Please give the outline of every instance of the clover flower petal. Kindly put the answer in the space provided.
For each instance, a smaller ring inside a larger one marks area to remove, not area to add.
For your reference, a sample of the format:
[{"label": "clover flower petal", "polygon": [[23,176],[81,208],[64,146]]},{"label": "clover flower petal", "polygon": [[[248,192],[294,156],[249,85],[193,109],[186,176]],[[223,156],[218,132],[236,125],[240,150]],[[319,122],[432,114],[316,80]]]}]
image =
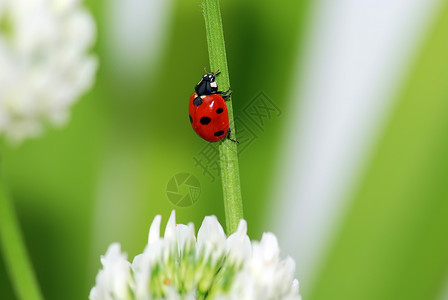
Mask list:
[{"label": "clover flower petal", "polygon": [[0,135],[4,135],[8,140],[17,143],[27,138],[40,135],[43,131],[45,124],[62,125],[69,119],[69,109],[77,99],[91,87],[97,67],[97,59],[88,52],[95,39],[95,26],[92,16],[80,5],[80,1],[70,0],[5,0],[0,2]]},{"label": "clover flower petal", "polygon": [[276,237],[271,233],[264,233],[260,242],[250,242],[247,232],[247,224],[245,220],[241,220],[236,232],[227,237],[215,216],[205,217],[196,237],[193,224],[176,224],[174,210],[166,226],[164,237],[160,237],[161,216],[156,216],[149,230],[148,242],[142,254],[136,256],[131,265],[126,259],[126,255],[122,254],[118,244],[112,244],[102,259],[103,269],[98,272],[95,285],[90,294],[90,300],[122,300],[133,299],[140,300],[163,299],[204,299],[202,298],[228,300],[245,299],[264,300],[277,299],[300,300],[298,280],[294,279],[295,263],[291,257],[279,258],[280,251]]}]

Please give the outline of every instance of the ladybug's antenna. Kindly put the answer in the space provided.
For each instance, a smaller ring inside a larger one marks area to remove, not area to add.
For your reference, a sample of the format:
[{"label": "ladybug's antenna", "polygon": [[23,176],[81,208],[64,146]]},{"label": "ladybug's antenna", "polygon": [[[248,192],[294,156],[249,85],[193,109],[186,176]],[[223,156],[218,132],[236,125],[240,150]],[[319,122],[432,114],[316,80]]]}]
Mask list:
[{"label": "ladybug's antenna", "polygon": [[205,73],[208,73],[205,66],[204,65],[204,69]]},{"label": "ladybug's antenna", "polygon": [[218,69],[217,71],[212,74],[216,75],[220,74],[220,70]]}]

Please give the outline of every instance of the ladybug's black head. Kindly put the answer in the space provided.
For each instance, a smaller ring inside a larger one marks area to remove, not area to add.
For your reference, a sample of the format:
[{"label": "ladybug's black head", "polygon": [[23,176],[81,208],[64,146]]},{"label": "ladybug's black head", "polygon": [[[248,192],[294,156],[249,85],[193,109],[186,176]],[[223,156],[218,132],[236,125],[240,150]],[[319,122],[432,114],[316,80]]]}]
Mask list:
[{"label": "ladybug's black head", "polygon": [[215,73],[207,73],[203,76],[201,80],[197,85],[195,89],[195,90],[198,95],[198,96],[214,94],[217,93],[218,89],[217,82],[216,84],[215,77],[218,73],[219,75],[219,71]]}]

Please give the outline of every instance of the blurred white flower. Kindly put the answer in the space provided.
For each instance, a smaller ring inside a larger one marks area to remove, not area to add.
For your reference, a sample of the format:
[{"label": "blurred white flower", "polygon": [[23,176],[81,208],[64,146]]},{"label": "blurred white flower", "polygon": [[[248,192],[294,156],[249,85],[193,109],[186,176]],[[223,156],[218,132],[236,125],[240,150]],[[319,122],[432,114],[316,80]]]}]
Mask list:
[{"label": "blurred white flower", "polygon": [[126,255],[121,253],[119,244],[112,244],[101,261],[103,266],[96,278],[96,286],[91,289],[90,300],[121,300],[134,299],[139,300],[162,299],[218,299],[222,300],[235,299],[252,299],[256,300],[281,299],[300,300],[298,281],[294,279],[295,263],[290,257],[282,260],[279,257],[279,249],[276,237],[271,233],[265,233],[261,241],[251,243],[247,234],[247,223],[241,219],[237,232],[227,237],[215,216],[206,216],[196,238],[193,224],[184,225],[175,223],[175,212],[173,211],[166,227],[164,238],[160,237],[161,216],[156,216],[149,231],[148,243],[143,253],[135,257],[132,264],[126,260]]},{"label": "blurred white flower", "polygon": [[91,15],[80,6],[80,1],[74,0],[0,0],[0,135],[5,135],[9,140],[18,142],[28,137],[39,135],[45,123],[60,125],[65,123],[68,119],[70,106],[92,85],[97,66],[97,60],[87,52],[95,39],[95,26]]}]

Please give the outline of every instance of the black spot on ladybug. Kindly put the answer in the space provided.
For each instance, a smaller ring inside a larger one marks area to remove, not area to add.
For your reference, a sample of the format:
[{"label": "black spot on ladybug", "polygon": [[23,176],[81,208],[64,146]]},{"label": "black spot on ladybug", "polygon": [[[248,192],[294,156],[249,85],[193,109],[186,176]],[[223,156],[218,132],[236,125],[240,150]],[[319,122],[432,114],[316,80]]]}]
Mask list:
[{"label": "black spot on ladybug", "polygon": [[203,117],[200,119],[200,123],[203,125],[206,125],[210,123],[211,122],[211,118],[207,117]]},{"label": "black spot on ladybug", "polygon": [[193,100],[193,104],[196,106],[198,106],[202,104],[203,103],[202,98],[198,96],[199,97],[197,97]]},{"label": "black spot on ladybug", "polygon": [[222,108],[218,108],[216,111],[216,113],[220,114],[221,112],[222,114],[223,110]]},{"label": "black spot on ladybug", "polygon": [[218,137],[224,134],[224,131],[221,130],[216,132],[215,131],[214,136]]},{"label": "black spot on ladybug", "polygon": [[192,119],[191,115],[189,115],[190,122],[191,124],[193,120]]}]

